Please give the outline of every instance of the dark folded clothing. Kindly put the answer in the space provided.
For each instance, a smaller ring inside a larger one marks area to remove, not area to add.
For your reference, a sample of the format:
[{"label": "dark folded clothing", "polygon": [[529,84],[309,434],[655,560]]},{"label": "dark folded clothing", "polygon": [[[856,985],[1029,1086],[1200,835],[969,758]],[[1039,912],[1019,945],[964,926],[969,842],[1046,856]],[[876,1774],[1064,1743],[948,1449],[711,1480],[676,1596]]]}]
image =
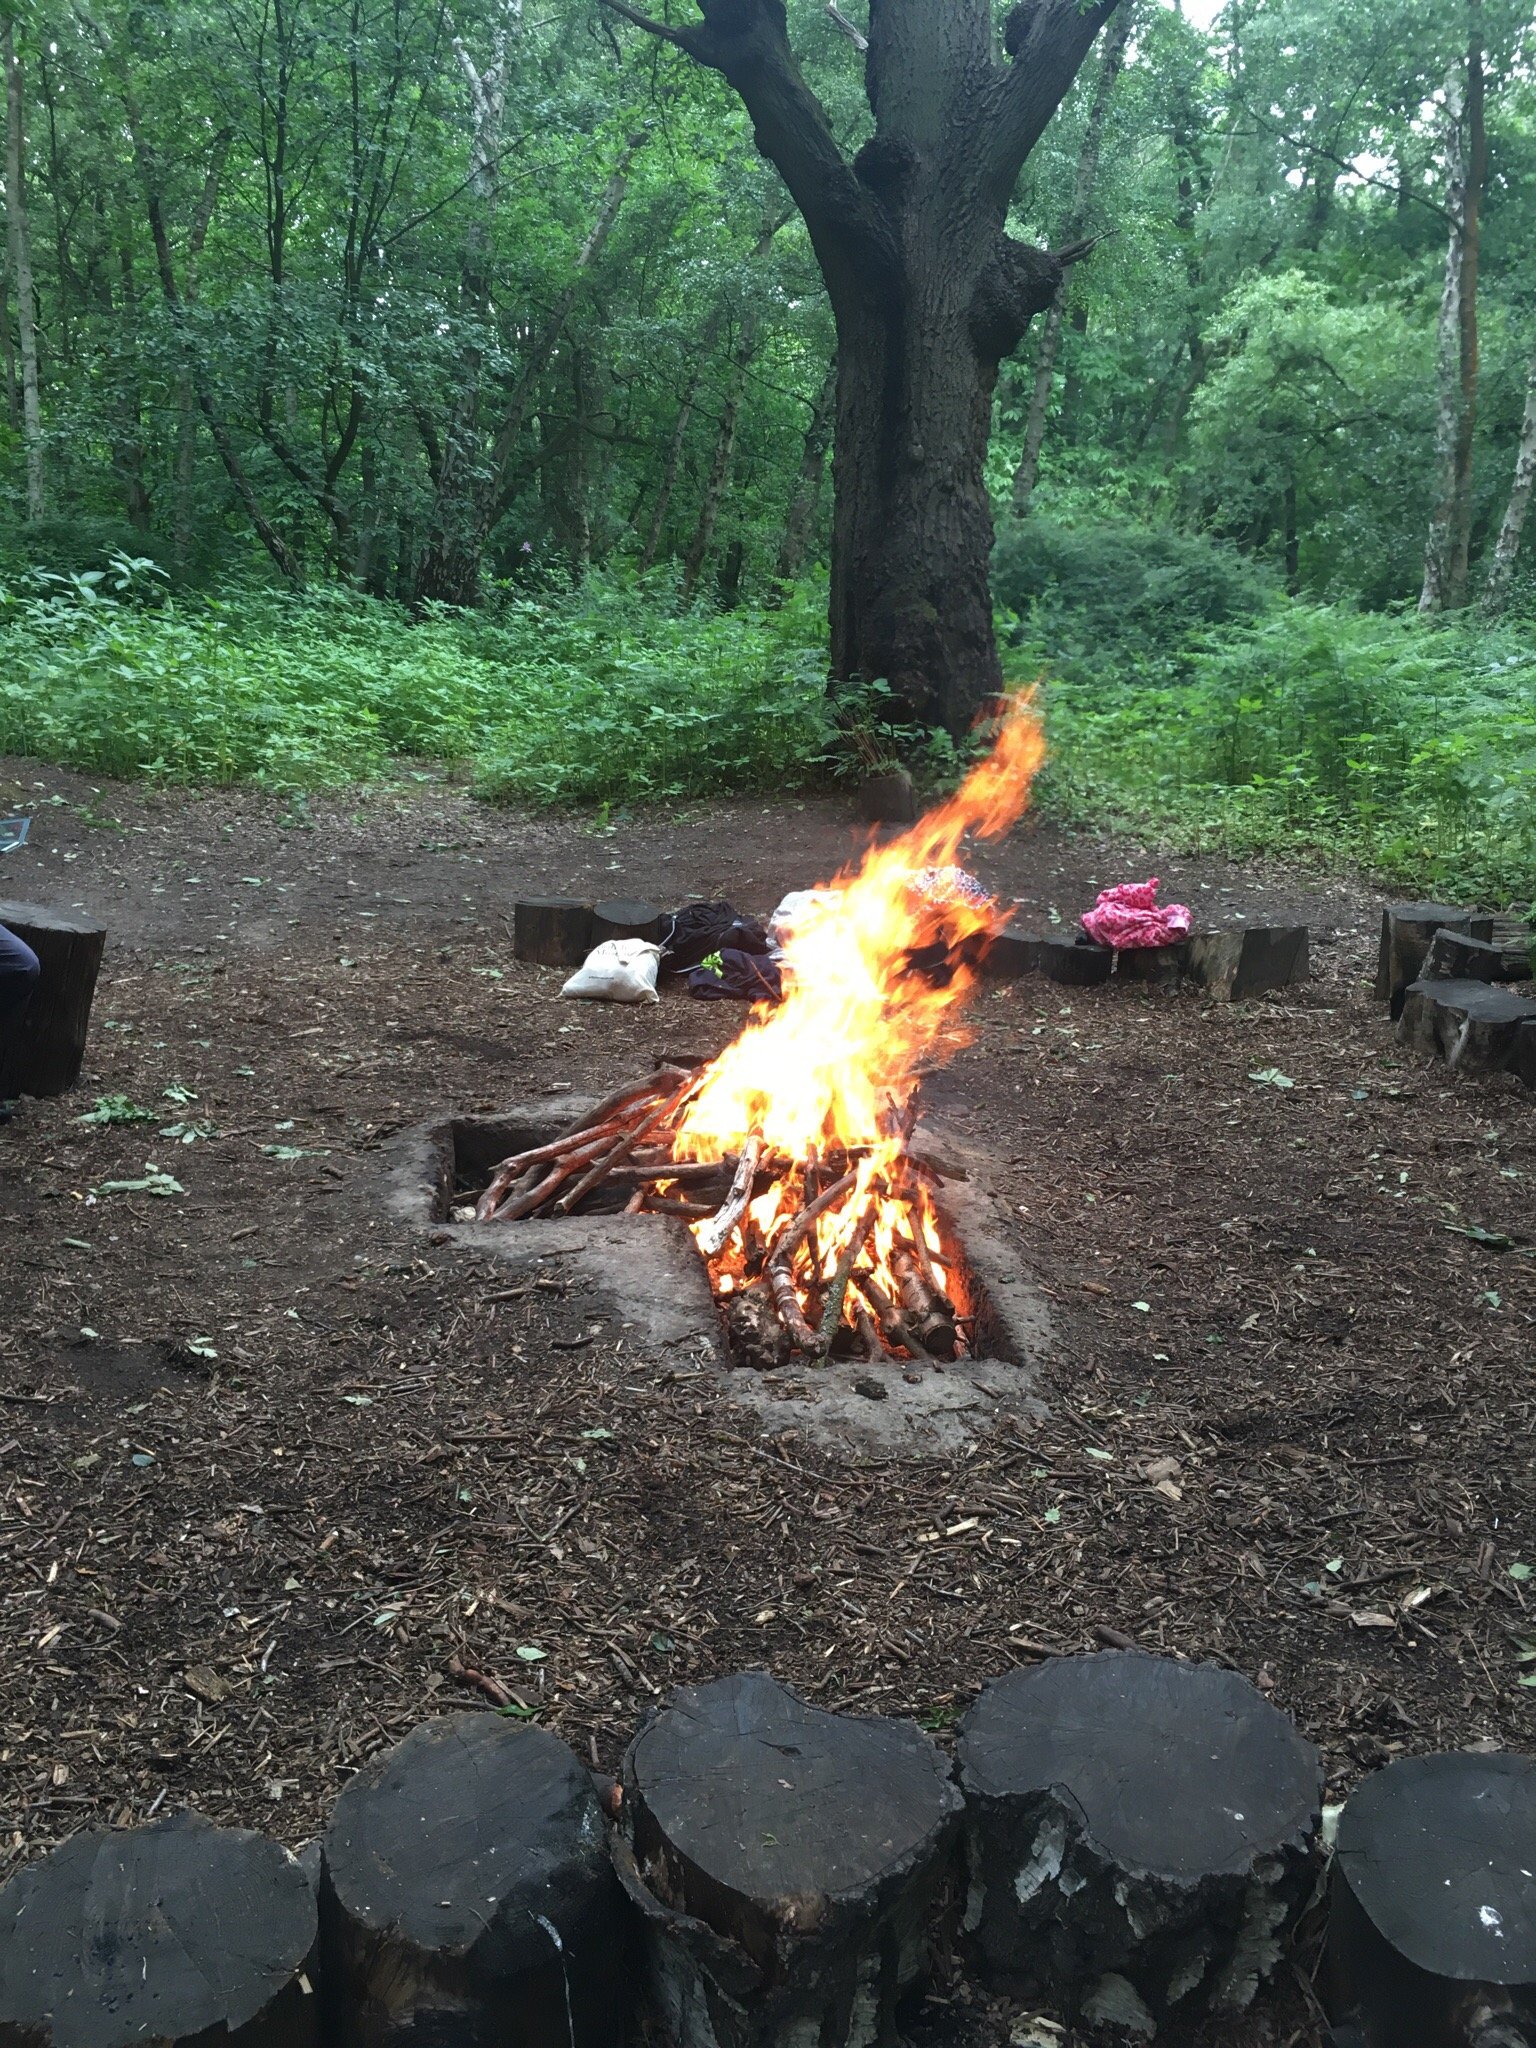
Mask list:
[{"label": "dark folded clothing", "polygon": [[662,967],[666,972],[683,973],[698,966],[708,957],[727,949],[758,956],[769,952],[768,936],[753,920],[744,917],[728,902],[696,902],[687,905],[662,922]]},{"label": "dark folded clothing", "polygon": [[782,985],[777,963],[763,955],[725,947],[718,951],[718,967],[701,965],[687,974],[689,994],[705,1000],[734,999],[747,1001],[778,1003],[782,998]]}]

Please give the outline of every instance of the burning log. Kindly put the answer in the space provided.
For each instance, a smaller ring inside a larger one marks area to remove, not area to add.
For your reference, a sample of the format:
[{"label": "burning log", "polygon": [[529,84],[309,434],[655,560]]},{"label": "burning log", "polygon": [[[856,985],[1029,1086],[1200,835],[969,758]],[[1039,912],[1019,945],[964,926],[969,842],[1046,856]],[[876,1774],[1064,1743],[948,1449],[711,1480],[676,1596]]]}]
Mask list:
[{"label": "burning log", "polygon": [[697,1234],[699,1248],[706,1258],[717,1257],[739,1224],[751,1197],[763,1147],[762,1138],[754,1133],[745,1141],[725,1203]]},{"label": "burning log", "polygon": [[862,1268],[855,1271],[853,1279],[872,1307],[886,1342],[904,1349],[916,1360],[929,1360],[932,1355],[898,1309],[875,1275],[867,1269]]},{"label": "burning log", "polygon": [[876,1197],[871,1196],[848,1244],[840,1255],[828,1287],[819,1333],[819,1351],[829,1357],[835,1339],[842,1326],[843,1311],[850,1277],[878,1216]]},{"label": "burning log", "polygon": [[902,1307],[910,1326],[915,1329],[924,1347],[936,1357],[953,1357],[955,1349],[955,1322],[953,1313],[936,1288],[931,1289],[919,1271],[915,1254],[899,1246],[892,1256],[892,1272],[897,1281]]},{"label": "burning log", "polygon": [[818,1343],[817,1332],[812,1329],[801,1308],[789,1266],[771,1257],[767,1271],[768,1283],[775,1308],[795,1347],[808,1354],[815,1353]]},{"label": "burning log", "polygon": [[805,1316],[796,1294],[793,1277],[793,1264],[796,1253],[820,1217],[855,1186],[857,1175],[851,1169],[806,1205],[777,1239],[769,1257],[767,1271],[770,1289],[775,1305],[796,1347],[810,1355],[818,1349],[818,1338]]}]

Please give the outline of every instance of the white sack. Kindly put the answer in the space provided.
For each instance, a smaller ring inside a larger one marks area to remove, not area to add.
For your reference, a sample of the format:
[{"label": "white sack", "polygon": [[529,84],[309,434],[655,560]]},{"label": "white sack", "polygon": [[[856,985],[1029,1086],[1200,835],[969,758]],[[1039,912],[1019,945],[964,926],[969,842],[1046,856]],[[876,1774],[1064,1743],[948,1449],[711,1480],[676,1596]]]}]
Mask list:
[{"label": "white sack", "polygon": [[656,986],[662,948],[658,945],[634,938],[605,941],[592,950],[580,969],[566,981],[561,991],[561,996],[630,1003],[660,1001]]}]

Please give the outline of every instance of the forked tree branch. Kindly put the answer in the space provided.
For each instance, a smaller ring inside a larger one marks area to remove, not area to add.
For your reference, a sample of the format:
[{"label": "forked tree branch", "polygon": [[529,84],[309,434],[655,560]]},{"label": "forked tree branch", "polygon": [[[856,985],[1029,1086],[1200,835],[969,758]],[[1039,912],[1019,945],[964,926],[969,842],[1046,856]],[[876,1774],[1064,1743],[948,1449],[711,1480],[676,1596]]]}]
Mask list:
[{"label": "forked tree branch", "polygon": [[1011,64],[994,81],[987,171],[994,193],[1010,198],[1025,161],[1073,83],[1099,31],[1115,9],[1118,0],[1019,0],[1007,18],[1003,39]]},{"label": "forked tree branch", "polygon": [[883,209],[845,159],[820,101],[802,76],[789,43],[785,0],[698,0],[702,21],[683,29],[654,19],[622,0],[602,0],[611,12],[681,49],[701,65],[718,71],[736,91],[750,116],[758,149],[778,170],[805,221],[835,307],[841,297],[882,282],[895,262],[894,235]]}]

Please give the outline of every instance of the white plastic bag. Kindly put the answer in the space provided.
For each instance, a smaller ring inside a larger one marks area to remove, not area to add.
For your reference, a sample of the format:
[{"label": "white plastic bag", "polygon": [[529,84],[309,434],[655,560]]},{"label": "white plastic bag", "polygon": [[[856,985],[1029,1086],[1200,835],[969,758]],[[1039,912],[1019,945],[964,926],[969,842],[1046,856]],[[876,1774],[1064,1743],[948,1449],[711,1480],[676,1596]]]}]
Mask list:
[{"label": "white plastic bag", "polygon": [[813,888],[787,893],[773,913],[767,928],[772,950],[777,954],[787,942],[797,921],[807,913],[835,905],[844,893],[836,888]]},{"label": "white plastic bag", "polygon": [[565,997],[633,1003],[660,1001],[656,985],[662,949],[659,945],[634,938],[605,941],[592,950],[580,969],[566,981],[560,993]]}]

